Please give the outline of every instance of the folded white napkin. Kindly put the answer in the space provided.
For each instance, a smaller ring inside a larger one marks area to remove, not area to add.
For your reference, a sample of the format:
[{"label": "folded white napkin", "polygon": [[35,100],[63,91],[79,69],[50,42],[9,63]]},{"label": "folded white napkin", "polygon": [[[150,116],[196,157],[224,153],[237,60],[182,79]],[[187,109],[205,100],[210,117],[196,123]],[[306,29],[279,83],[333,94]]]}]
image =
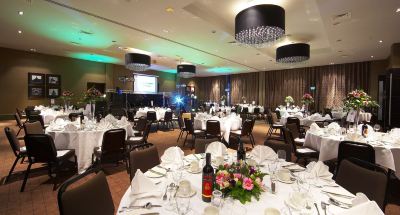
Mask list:
[{"label": "folded white napkin", "polygon": [[357,142],[364,142],[364,138],[361,134],[355,133],[349,133],[345,136],[345,140]]},{"label": "folded white napkin", "polygon": [[320,128],[316,123],[312,123],[310,126],[310,129],[308,131],[312,133],[317,134],[323,133],[323,129]]},{"label": "folded white napkin", "polygon": [[112,129],[113,127],[113,125],[111,123],[104,120],[105,121],[102,121],[98,124],[97,129],[100,130],[105,130]]},{"label": "folded white napkin", "polygon": [[184,157],[184,153],[181,149],[181,148],[174,146],[176,147],[171,147],[165,150],[164,154],[161,156],[161,160],[162,166],[170,168],[173,168],[174,165],[178,165],[182,164],[182,161]]},{"label": "folded white napkin", "polygon": [[356,197],[352,200],[352,205],[354,206],[359,205],[366,202],[370,201],[368,197],[363,193],[359,192],[360,193],[356,193]]},{"label": "folded white napkin", "polygon": [[206,153],[211,153],[213,157],[214,156],[224,156],[226,154],[227,148],[223,143],[216,141],[211,143],[207,146]]},{"label": "folded white napkin", "polygon": [[57,118],[54,123],[56,124],[54,125],[64,125],[65,124],[65,120],[61,118]]},{"label": "folded white napkin", "polygon": [[148,178],[144,175],[140,169],[139,168],[136,172],[134,177],[131,182],[131,191],[130,196],[134,198],[134,199],[143,198],[153,197],[157,197],[161,195],[161,193],[155,184]]},{"label": "folded white napkin", "polygon": [[317,113],[312,114],[309,118],[312,120],[317,121],[322,119],[322,118],[321,114]]},{"label": "folded white napkin", "polygon": [[118,121],[113,115],[109,114],[104,118],[106,122],[108,122],[113,123]]},{"label": "folded white napkin", "polygon": [[355,206],[347,210],[345,210],[340,213],[337,214],[341,215],[353,215],[357,214],[368,215],[384,215],[384,214],[375,201],[369,201]]},{"label": "folded white napkin", "polygon": [[301,119],[303,118],[303,114],[300,112],[298,112],[293,115],[293,116],[298,118]]},{"label": "folded white napkin", "polygon": [[341,129],[340,125],[338,123],[334,122],[330,123],[327,127],[327,130],[329,134],[334,135],[338,134],[339,132],[340,134]]},{"label": "folded white napkin", "polygon": [[310,174],[319,179],[321,179],[325,181],[332,181],[333,174],[329,172],[329,167],[326,165],[321,161],[316,162],[312,161],[314,162],[310,162],[307,166],[307,170],[308,168],[310,170]]},{"label": "folded white napkin", "polygon": [[64,131],[76,131],[79,129],[73,124],[67,124],[66,126],[65,124]]},{"label": "folded white napkin", "polygon": [[261,145],[256,145],[250,153],[253,157],[254,155],[254,160],[259,163],[263,162],[265,160],[274,160],[278,158],[278,156],[275,152],[274,150],[267,146]]}]

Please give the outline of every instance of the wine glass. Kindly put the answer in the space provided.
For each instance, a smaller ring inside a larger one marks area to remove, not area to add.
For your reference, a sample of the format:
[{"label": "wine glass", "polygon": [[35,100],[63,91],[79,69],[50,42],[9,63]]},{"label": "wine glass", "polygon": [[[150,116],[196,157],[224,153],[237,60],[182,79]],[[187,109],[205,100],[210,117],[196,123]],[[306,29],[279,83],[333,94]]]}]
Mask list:
[{"label": "wine glass", "polygon": [[379,124],[375,124],[373,127],[374,131],[376,132],[380,131],[381,127]]},{"label": "wine glass", "polygon": [[178,215],[184,215],[188,213],[190,209],[190,199],[192,198],[176,196],[175,199],[177,211]]}]

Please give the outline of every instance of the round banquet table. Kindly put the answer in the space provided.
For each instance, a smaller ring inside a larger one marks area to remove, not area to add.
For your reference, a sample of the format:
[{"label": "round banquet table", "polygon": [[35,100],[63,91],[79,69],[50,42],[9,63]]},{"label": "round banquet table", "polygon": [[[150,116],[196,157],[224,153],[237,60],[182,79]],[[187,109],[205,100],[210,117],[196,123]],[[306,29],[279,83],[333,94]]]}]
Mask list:
[{"label": "round banquet table", "polygon": [[[264,214],[264,210],[269,207],[275,208],[281,211],[282,214],[289,215],[289,213],[285,202],[293,191],[294,184],[288,184],[277,181],[276,184],[276,193],[272,195],[270,188],[270,176],[266,175],[263,179],[266,191],[261,194],[259,202],[252,197],[252,201],[243,205],[237,200],[232,201],[234,202],[225,203],[220,214],[230,214],[225,211],[229,206],[226,204],[232,204],[245,210],[246,211],[240,215]],[[164,215],[177,215],[176,211],[170,211],[165,208],[167,201],[163,201],[161,196],[159,197],[155,196],[137,199],[131,194],[131,186],[129,186],[121,200],[120,204],[118,208],[117,214],[133,214],[158,213]],[[201,196],[202,173],[194,174],[190,173],[185,170],[184,171],[182,179],[190,181],[192,188],[197,192],[190,200],[190,211],[186,214],[191,215],[203,215],[204,208],[212,204],[203,202]],[[143,205],[147,202],[151,202],[154,204],[159,204],[163,206],[145,210],[125,212],[121,211],[123,207],[128,207],[131,205]],[[320,203],[320,201],[328,202],[328,196],[321,192],[322,188],[318,188],[315,186],[311,186],[309,194],[310,193],[314,201]],[[157,188],[159,192],[163,194],[167,185],[172,182],[171,176],[154,179],[153,182],[158,181]],[[346,210],[335,206],[329,206],[327,211],[336,214]],[[261,167],[261,172],[268,172],[268,167]],[[312,206],[312,214],[318,214],[314,206]],[[287,165],[289,162],[280,162],[280,165]],[[269,161],[265,161],[261,164],[267,165]],[[190,161],[189,155],[184,158]],[[321,207],[318,207],[319,211],[323,213]],[[292,210],[293,214],[298,214]]]},{"label": "round banquet table", "polygon": [[218,120],[220,123],[221,134],[223,137],[225,141],[229,143],[229,136],[231,131],[234,130],[239,130],[241,127],[242,123],[242,119],[238,116],[231,116],[220,118],[215,116],[213,117],[195,117],[194,120],[194,129],[197,130],[206,130],[207,119],[208,120]]},{"label": "round banquet table", "polygon": [[135,118],[146,117],[147,117],[147,112],[150,111],[155,111],[156,113],[157,120],[163,119],[166,111],[170,111],[170,109],[160,108],[156,109],[152,108],[141,108],[136,112],[135,117]]},{"label": "round banquet table", "polygon": [[[345,139],[345,137],[341,135],[337,135],[317,134],[307,131],[305,138],[304,146],[311,148],[315,150],[319,151],[319,160],[323,161],[337,158],[338,154],[339,143]],[[395,171],[397,177],[400,178],[400,144],[392,143],[385,141],[382,142],[370,141],[369,136],[364,142],[373,146],[375,151],[375,157],[376,163],[380,165],[388,168]],[[376,135],[385,135],[384,133],[376,132]]]},{"label": "round banquet table", "polygon": [[[95,130],[89,130],[68,131],[58,130],[54,131],[47,128],[46,133],[53,137],[54,142],[57,149],[74,149],[77,157],[78,173],[84,172],[92,163],[92,155],[95,147],[100,147],[102,143],[104,133],[109,129]],[[127,136],[133,136],[133,130],[131,124],[127,124],[119,128],[125,128]]]}]

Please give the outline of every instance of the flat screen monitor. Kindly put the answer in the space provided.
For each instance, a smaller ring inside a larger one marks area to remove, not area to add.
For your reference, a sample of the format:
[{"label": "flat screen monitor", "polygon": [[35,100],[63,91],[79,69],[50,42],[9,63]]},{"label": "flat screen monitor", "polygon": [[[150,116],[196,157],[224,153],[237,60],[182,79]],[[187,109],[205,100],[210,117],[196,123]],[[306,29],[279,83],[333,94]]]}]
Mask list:
[{"label": "flat screen monitor", "polygon": [[134,93],[139,94],[156,94],[157,92],[157,76],[151,76],[135,74],[134,77],[135,81],[134,82]]}]

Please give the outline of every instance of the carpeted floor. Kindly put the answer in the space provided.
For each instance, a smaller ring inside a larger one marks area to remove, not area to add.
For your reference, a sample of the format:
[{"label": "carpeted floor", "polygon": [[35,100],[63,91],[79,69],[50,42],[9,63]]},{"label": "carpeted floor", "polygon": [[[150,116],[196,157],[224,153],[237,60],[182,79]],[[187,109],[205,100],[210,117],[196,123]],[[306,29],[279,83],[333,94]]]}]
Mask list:
[{"label": "carpeted floor", "polygon": [[[22,175],[27,166],[26,162],[22,164],[17,164],[16,168],[13,175],[8,183],[3,184],[4,179],[7,175],[15,158],[7,139],[4,134],[4,127],[8,126],[17,129],[15,125],[14,121],[0,121],[0,183],[0,215],[7,214],[7,215],[16,214],[58,214],[57,195],[57,191],[52,190],[52,183],[47,175],[47,171],[40,165],[32,165],[33,172],[29,178],[24,192],[20,194],[19,190],[22,183]],[[125,165],[121,165],[117,166],[113,165],[105,166],[105,169],[108,174],[107,178],[112,194],[115,207],[117,208],[122,197],[129,185],[129,176],[125,170]],[[182,146],[183,141],[182,138],[178,144],[176,140],[178,136],[179,130],[175,129],[174,131],[161,131],[151,133],[148,141],[156,145],[161,156],[166,148],[177,145]],[[391,215],[400,214],[400,186],[397,180],[391,184],[389,203],[386,209],[386,214]],[[263,144],[268,126],[262,121],[257,121],[253,133],[256,144]],[[61,177],[61,182],[71,176],[74,173],[63,173]],[[189,146],[183,148],[186,154],[192,153]],[[243,139],[247,142],[249,140]]]}]

